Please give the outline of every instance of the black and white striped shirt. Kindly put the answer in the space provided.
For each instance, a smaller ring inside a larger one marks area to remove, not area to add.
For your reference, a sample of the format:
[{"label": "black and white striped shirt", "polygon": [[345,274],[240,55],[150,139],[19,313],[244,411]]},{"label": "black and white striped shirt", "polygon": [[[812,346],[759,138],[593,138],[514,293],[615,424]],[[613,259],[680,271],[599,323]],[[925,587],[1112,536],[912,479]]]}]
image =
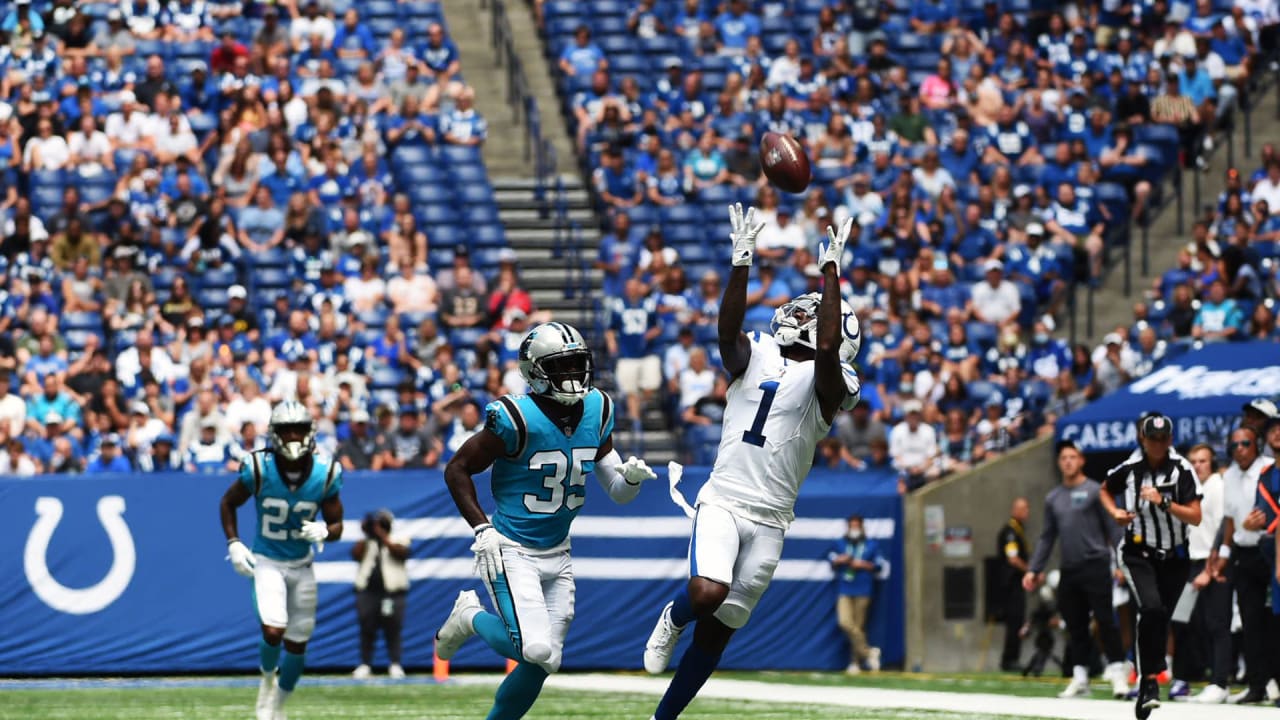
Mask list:
[{"label": "black and white striped shirt", "polygon": [[1142,486],[1153,485],[1174,503],[1185,505],[1199,498],[1197,481],[1193,469],[1185,458],[1171,451],[1164,462],[1153,468],[1139,451],[1109,472],[1105,486],[1114,498],[1116,506],[1134,513],[1135,517],[1125,531],[1125,544],[1165,551],[1173,550],[1186,544],[1188,539],[1188,528],[1183,522],[1153,503],[1139,498]]}]

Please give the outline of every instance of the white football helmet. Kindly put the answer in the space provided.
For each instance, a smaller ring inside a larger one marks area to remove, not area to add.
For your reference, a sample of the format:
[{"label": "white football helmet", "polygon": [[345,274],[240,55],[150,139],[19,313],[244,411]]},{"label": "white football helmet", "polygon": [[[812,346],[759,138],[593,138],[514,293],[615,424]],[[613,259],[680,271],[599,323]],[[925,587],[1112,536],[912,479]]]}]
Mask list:
[{"label": "white football helmet", "polygon": [[[279,403],[272,410],[269,426],[269,436],[274,452],[289,461],[296,462],[314,453],[316,447],[314,423],[309,411],[303,404],[295,400],[288,400]],[[301,428],[303,432],[301,440],[286,440],[280,433]]]},{"label": "white football helmet", "polygon": [[[771,324],[771,331],[776,342],[782,347],[797,344],[816,350],[817,313],[821,300],[821,293],[814,292],[799,296],[776,309]],[[841,331],[842,339],[839,351],[839,358],[842,363],[851,363],[858,353],[861,341],[860,324],[852,307],[841,299]]]},{"label": "white football helmet", "polygon": [[570,325],[558,322],[548,322],[536,327],[526,335],[519,349],[519,370],[534,394],[547,396],[565,405],[572,405],[584,399],[591,388],[591,375],[593,368],[592,354],[579,331]]}]

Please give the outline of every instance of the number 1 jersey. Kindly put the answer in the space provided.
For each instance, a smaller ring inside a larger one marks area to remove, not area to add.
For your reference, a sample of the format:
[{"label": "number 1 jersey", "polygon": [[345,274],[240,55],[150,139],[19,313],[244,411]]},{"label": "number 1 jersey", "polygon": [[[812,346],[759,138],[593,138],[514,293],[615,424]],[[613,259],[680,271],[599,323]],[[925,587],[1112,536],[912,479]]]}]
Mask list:
[{"label": "number 1 jersey", "polygon": [[503,441],[506,454],[494,462],[491,475],[491,490],[497,506],[491,522],[502,535],[526,547],[538,549],[555,548],[566,541],[571,525],[585,499],[585,477],[593,471],[600,446],[611,436],[614,423],[612,401],[599,389],[591,389],[583,400],[582,416],[571,432],[564,431],[545,415],[528,395],[506,395],[486,406],[486,427]]},{"label": "number 1 jersey", "polygon": [[275,560],[288,562],[307,559],[311,553],[311,543],[300,536],[301,523],[315,519],[323,502],[339,494],[343,483],[342,467],[336,460],[318,454],[314,455],[309,474],[295,487],[290,488],[282,475],[272,450],[261,450],[250,453],[242,460],[238,478],[254,495],[258,518],[257,532],[252,548],[254,552]]},{"label": "number 1 jersey", "polygon": [[830,427],[822,415],[816,392],[814,362],[787,360],[771,335],[754,332],[749,334],[751,354],[746,370],[728,387],[727,402],[718,453],[710,477],[698,495],[697,502],[715,505],[762,524],[787,529],[794,518],[794,506],[799,489],[812,466],[817,442],[828,434]]}]

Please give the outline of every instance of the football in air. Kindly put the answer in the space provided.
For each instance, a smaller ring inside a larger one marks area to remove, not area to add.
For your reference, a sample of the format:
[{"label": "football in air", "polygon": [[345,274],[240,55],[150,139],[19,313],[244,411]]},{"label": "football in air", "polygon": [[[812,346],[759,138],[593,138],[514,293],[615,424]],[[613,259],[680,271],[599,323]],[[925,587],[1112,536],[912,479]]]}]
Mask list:
[{"label": "football in air", "polygon": [[762,138],[759,152],[762,171],[774,185],[788,193],[799,193],[805,190],[811,180],[811,170],[809,161],[800,143],[791,136],[768,131]]}]

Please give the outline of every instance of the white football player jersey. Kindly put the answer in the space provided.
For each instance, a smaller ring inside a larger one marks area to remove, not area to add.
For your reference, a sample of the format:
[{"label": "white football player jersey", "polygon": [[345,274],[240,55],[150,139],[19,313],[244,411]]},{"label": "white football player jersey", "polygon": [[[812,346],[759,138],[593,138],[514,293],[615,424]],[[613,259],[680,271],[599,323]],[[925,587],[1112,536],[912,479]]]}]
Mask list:
[{"label": "white football player jersey", "polygon": [[[786,360],[772,336],[756,332],[750,334],[751,354],[746,371],[729,386],[720,446],[710,478],[699,493],[697,502],[719,506],[762,524],[787,529],[794,518],[794,507],[799,488],[812,466],[816,445],[830,431],[830,424],[823,418],[816,392],[814,362]],[[846,371],[846,385],[855,403],[859,389],[856,376],[849,367]]]}]

